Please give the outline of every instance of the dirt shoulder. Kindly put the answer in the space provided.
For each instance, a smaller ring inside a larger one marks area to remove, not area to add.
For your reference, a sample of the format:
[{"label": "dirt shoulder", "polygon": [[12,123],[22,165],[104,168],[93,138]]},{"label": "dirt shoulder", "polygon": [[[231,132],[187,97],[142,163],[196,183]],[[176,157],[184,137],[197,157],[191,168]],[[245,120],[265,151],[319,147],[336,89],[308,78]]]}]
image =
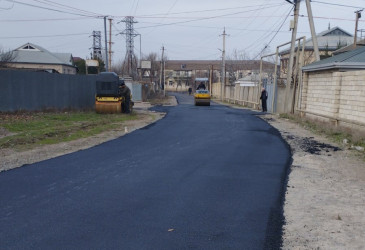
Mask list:
[{"label": "dirt shoulder", "polygon": [[282,136],[289,144],[292,150],[293,159],[286,192],[284,208],[285,223],[283,237],[283,249],[364,249],[365,241],[365,163],[358,154],[347,145],[335,145],[322,136],[314,134],[297,124],[286,119],[282,119],[275,115],[266,115],[261,118],[267,121],[274,127],[279,130]]},{"label": "dirt shoulder", "polygon": [[[38,147],[31,150],[20,152],[10,149],[0,149],[0,172],[20,167],[26,164],[30,164],[77,151],[89,148],[110,140],[115,139],[133,131],[139,129],[157,121],[165,116],[165,113],[156,112],[147,110],[152,106],[148,103],[144,103],[135,103],[134,110],[138,115],[139,119],[124,122],[119,128],[101,133],[97,135],[72,141]],[[177,104],[175,97],[170,97],[160,104],[168,106],[172,106]]]}]

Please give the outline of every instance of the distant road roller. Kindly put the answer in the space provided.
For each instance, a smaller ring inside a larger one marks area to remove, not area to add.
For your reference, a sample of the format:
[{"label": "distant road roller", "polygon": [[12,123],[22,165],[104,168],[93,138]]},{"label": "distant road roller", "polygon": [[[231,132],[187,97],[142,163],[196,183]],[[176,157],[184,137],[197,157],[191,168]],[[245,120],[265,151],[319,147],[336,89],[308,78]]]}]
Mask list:
[{"label": "distant road roller", "polygon": [[210,106],[211,95],[210,94],[208,90],[198,89],[200,90],[196,90],[194,97],[195,106]]},{"label": "distant road roller", "polygon": [[[97,113],[121,113],[123,109],[123,106],[125,102],[125,98],[121,95],[120,91],[120,87],[124,82],[124,80],[120,79],[116,73],[112,72],[103,72],[98,74],[96,82],[96,90],[95,105],[95,109]],[[133,102],[131,100],[130,105],[130,113],[133,106]]]}]

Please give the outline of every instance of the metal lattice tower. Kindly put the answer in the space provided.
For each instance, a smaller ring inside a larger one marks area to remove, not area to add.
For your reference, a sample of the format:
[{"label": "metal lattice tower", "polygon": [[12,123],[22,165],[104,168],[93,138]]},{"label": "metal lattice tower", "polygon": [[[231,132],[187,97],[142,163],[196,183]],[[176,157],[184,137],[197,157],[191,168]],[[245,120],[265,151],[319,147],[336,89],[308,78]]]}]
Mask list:
[{"label": "metal lattice tower", "polygon": [[124,34],[126,37],[126,54],[125,58],[127,63],[127,72],[128,72],[130,76],[134,76],[136,74],[137,68],[136,61],[137,63],[134,52],[134,37],[139,34],[137,34],[134,29],[133,24],[137,23],[132,16],[127,16],[121,21],[126,23],[126,29],[120,34]]},{"label": "metal lattice tower", "polygon": [[102,59],[102,52],[101,35],[101,31],[93,31],[92,35],[93,37],[93,45],[92,50],[93,48],[93,52],[92,54],[93,58],[97,58]]}]

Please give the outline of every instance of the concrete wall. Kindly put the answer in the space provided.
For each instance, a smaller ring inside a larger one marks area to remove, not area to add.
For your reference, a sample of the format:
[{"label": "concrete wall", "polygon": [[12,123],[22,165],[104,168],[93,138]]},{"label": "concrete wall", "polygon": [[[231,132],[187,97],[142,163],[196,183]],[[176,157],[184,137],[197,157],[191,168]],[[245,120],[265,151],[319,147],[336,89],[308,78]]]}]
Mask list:
[{"label": "concrete wall", "polygon": [[[256,108],[254,103],[257,103],[259,93],[258,91],[258,87],[244,87],[237,84],[235,85],[229,85],[225,86],[225,101],[238,104],[252,108]],[[213,83],[212,86],[212,94],[213,98],[221,99],[221,83],[219,82],[217,83]]]},{"label": "concrete wall", "polygon": [[[292,103],[294,96],[294,86],[291,86],[289,92],[289,96],[286,101],[286,85],[280,84],[278,84],[276,91],[277,91],[276,96],[276,112],[274,113],[285,113],[285,110],[291,110],[289,109],[292,108]],[[298,94],[299,89],[299,85],[296,90]],[[286,104],[289,107],[286,109],[285,107]]]},{"label": "concrete wall", "polygon": [[212,89],[211,93],[213,98],[215,98],[220,99],[221,97],[221,83],[219,82],[215,82],[217,83],[212,83]]},{"label": "concrete wall", "polygon": [[[361,123],[365,124],[365,70],[357,71],[339,72],[333,71],[309,72],[304,74],[303,85],[303,89],[301,95],[301,100],[298,104],[300,109],[308,112],[307,116],[319,119],[334,118],[340,120],[357,123]],[[312,115],[314,114],[317,114],[321,116]]]},{"label": "concrete wall", "polygon": [[357,71],[353,72],[337,72],[333,74],[333,78],[337,83],[337,87],[334,92],[335,96],[335,100],[333,100],[335,107],[335,112],[338,107],[338,117],[341,118],[357,121],[365,124],[365,71]]}]

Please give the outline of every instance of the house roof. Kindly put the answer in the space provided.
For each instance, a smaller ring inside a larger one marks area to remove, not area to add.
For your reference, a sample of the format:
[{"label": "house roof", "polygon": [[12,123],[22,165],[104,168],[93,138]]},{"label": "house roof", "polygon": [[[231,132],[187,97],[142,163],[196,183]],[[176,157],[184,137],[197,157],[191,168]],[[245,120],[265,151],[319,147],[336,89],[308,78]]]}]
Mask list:
[{"label": "house roof", "polygon": [[333,56],[313,63],[306,66],[301,69],[306,72],[325,70],[332,69],[365,69],[365,47],[363,46],[362,46],[358,48],[357,49]]},{"label": "house roof", "polygon": [[355,49],[359,46],[365,46],[365,39],[360,39],[362,40],[357,41],[356,46],[356,48],[353,42],[349,45],[341,48],[333,52],[332,54],[335,55],[350,51]]},{"label": "house roof", "polygon": [[[326,50],[330,51],[334,51],[338,49],[340,47],[346,46],[352,43],[354,39],[352,35],[339,27],[335,27],[321,32],[316,35],[317,37],[318,46],[319,50],[325,51]],[[311,37],[310,39],[306,40],[305,47],[306,50],[313,50],[313,41]],[[289,52],[290,48],[287,49],[281,52],[281,54],[285,54]]]},{"label": "house roof", "polygon": [[[322,32],[317,35],[318,46],[320,50],[336,50],[340,47],[343,46],[347,46],[347,45],[352,43],[353,41],[353,36],[339,27],[334,27],[334,28]],[[306,43],[306,47],[312,47],[313,49],[313,41],[311,37]]]},{"label": "house roof", "polygon": [[14,54],[15,58],[13,62],[18,63],[22,63],[45,64],[58,64],[62,65],[73,66],[72,53],[54,53],[50,52],[42,47],[31,43],[28,43],[21,46],[14,50]]},{"label": "house roof", "polygon": [[[222,64],[222,60],[167,60],[165,66],[166,70],[182,71],[201,70],[208,70],[212,68],[212,66],[214,70],[221,70]],[[226,60],[226,66],[235,65],[239,66],[241,70],[260,70],[260,60]],[[274,69],[274,64],[269,62],[263,61],[263,69],[271,68]]]}]

